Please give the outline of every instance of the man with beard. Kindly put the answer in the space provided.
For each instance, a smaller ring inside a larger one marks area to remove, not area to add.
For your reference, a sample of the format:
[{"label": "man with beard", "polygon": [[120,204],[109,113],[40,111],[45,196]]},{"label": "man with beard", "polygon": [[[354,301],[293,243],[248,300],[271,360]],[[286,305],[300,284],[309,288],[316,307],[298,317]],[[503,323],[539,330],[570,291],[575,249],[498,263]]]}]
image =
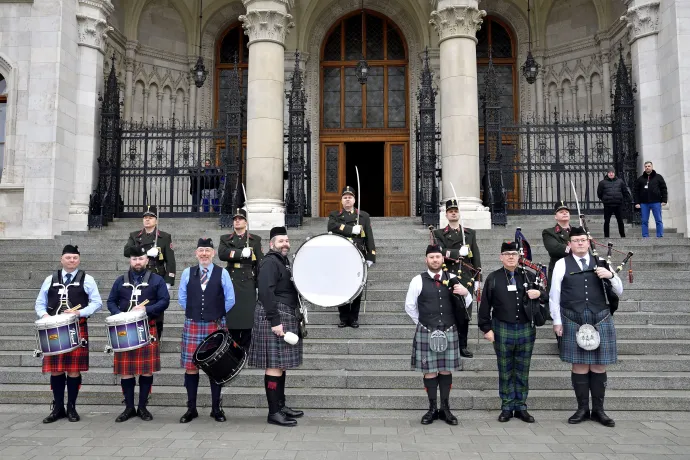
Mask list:
[{"label": "man with beard", "polygon": [[[414,277],[410,283],[405,302],[405,310],[416,325],[411,361],[412,369],[424,373],[424,384],[429,400],[429,410],[421,419],[422,425],[430,424],[437,419],[444,420],[449,425],[457,425],[459,420],[450,412],[449,399],[452,382],[452,372],[460,368],[458,333],[456,327],[456,309],[452,295],[460,296],[460,308],[468,308],[472,303],[472,295],[460,282],[453,284],[452,293],[446,284],[457,276],[442,270],[444,257],[441,248],[435,245],[428,245],[426,252],[427,271]],[[437,407],[437,391],[440,387],[441,411]]]},{"label": "man with beard", "polygon": [[[443,229],[437,229],[433,231],[435,241],[441,248],[444,254],[444,260],[449,272],[460,277],[464,286],[468,286],[472,276],[467,268],[462,265],[463,260],[476,269],[481,269],[480,251],[479,250],[475,231],[461,226],[460,221],[459,206],[455,199],[446,201],[446,217],[449,224]],[[460,356],[472,359],[473,354],[468,348],[469,321],[464,321],[459,324]],[[469,285],[472,291],[474,286]],[[471,315],[471,310],[467,312]]]},{"label": "man with beard", "polygon": [[[182,333],[181,358],[181,367],[185,369],[185,385],[188,395],[187,412],[180,418],[180,423],[188,423],[199,415],[196,407],[199,379],[199,370],[193,361],[194,353],[203,340],[210,334],[226,327],[225,316],[235,305],[235,297],[232,282],[228,272],[213,263],[215,253],[212,240],[201,238],[198,242],[195,254],[199,264],[185,269],[181,277],[178,295],[178,302],[185,311],[185,320]],[[209,378],[212,398],[212,409],[210,416],[219,422],[225,422],[226,418],[221,406],[221,386]]]},{"label": "man with beard", "polygon": [[555,219],[557,223],[555,227],[544,229],[542,233],[543,244],[550,257],[547,276],[548,284],[549,291],[551,287],[551,278],[554,267],[557,261],[563,258],[569,254],[570,248],[568,243],[570,232],[570,209],[562,200],[555,204]]},{"label": "man with beard", "polygon": [[[113,315],[129,311],[132,300],[138,304],[130,310],[134,311],[145,310],[148,318],[151,337],[157,337],[157,320],[169,306],[170,297],[164,278],[147,270],[148,260],[147,250],[142,245],[130,249],[130,268],[125,274],[118,277],[114,283],[107,301],[108,309]],[[160,355],[160,342],[156,340],[146,346],[129,351],[114,353],[114,374],[121,376],[121,383],[126,409],[116,418],[116,422],[123,422],[137,415],[144,421],[151,421],[153,417],[146,407],[153,382],[153,373],[161,370]],[[134,409],[134,395],[136,383],[135,376],[139,376],[139,384],[140,388],[138,410]],[[149,285],[139,286],[146,283]]]},{"label": "man with beard", "polygon": [[219,260],[228,262],[226,269],[229,273],[234,289],[236,302],[234,307],[227,313],[226,319],[230,334],[237,343],[247,351],[251,341],[251,333],[257,296],[256,289],[256,278],[257,268],[263,257],[261,245],[261,237],[248,232],[247,214],[245,210],[238,208],[233,219],[234,233],[221,236],[218,252]]},{"label": "man with beard", "polygon": [[301,366],[303,355],[303,344],[301,339],[294,345],[289,344],[283,339],[287,331],[299,335],[299,300],[297,291],[291,279],[291,269],[288,257],[290,243],[285,227],[275,227],[270,230],[270,250],[263,259],[259,268],[258,285],[258,302],[255,310],[251,344],[248,356],[248,366],[265,369],[265,390],[269,411],[267,423],[282,426],[295,426],[298,422],[294,419],[305,415],[302,411],[292,409],[285,404],[286,369],[292,369]]},{"label": "man with beard", "polygon": [[[81,338],[88,341],[88,332],[87,319],[102,308],[102,300],[95,279],[78,268],[80,263],[80,253],[77,246],[67,245],[63,248],[61,260],[62,269],[56,271],[45,279],[35,303],[35,310],[38,317],[43,318],[60,314],[79,315],[79,328]],[[76,411],[76,402],[82,379],[81,372],[89,370],[89,348],[80,346],[70,352],[43,357],[42,372],[51,374],[50,383],[54,398],[51,414],[44,419],[42,423],[51,423],[66,417],[71,422],[78,422],[81,418]],[[61,297],[65,296],[71,307],[82,306],[80,310],[71,312],[60,311]],[[65,385],[68,393],[67,411],[65,411],[64,399]]]},{"label": "man with beard", "polygon": [[[149,270],[163,277],[169,290],[174,285],[176,273],[176,265],[171,234],[158,230],[157,225],[157,206],[147,206],[143,216],[143,221],[144,229],[130,233],[129,238],[124,248],[124,257],[130,257],[133,249],[139,246],[144,247],[148,258],[148,262],[147,266]],[[157,320],[157,336],[160,341],[163,329],[164,314],[161,313]]]}]

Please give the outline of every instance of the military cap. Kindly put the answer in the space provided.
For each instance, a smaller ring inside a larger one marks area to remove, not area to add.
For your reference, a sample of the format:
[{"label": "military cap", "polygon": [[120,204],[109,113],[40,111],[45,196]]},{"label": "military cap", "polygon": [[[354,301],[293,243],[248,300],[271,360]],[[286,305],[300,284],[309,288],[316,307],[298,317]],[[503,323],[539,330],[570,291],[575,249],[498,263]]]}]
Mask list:
[{"label": "military cap", "polygon": [[356,193],[354,188],[350,186],[345,186],[342,191],[341,196],[343,196],[346,194],[350,194],[354,196],[356,196]]},{"label": "military cap", "polygon": [[237,208],[233,216],[233,218],[240,217],[245,218],[243,219],[247,220],[247,211],[241,208]]},{"label": "military cap", "polygon": [[449,199],[446,203],[446,211],[447,211],[454,208],[455,209],[459,209],[458,203],[457,200],[453,199]]},{"label": "military cap", "polygon": [[570,212],[570,210],[569,206],[565,204],[563,200],[561,200],[557,202],[554,207],[555,211],[555,213],[559,212],[559,211],[564,209]]},{"label": "military cap", "polygon": [[145,211],[143,215],[143,217],[150,216],[157,218],[157,207],[155,206],[150,205],[148,206],[147,206]]}]

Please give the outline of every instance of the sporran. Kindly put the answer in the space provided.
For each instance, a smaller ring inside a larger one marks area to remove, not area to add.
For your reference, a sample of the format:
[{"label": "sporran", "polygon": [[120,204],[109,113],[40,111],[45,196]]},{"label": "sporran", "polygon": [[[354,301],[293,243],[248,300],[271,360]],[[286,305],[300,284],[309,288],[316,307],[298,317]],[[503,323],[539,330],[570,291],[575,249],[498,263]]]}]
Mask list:
[{"label": "sporran", "polygon": [[600,335],[597,329],[593,325],[589,324],[582,324],[578,330],[576,337],[577,345],[581,348],[587,351],[591,351],[595,350],[599,347],[600,343]]},{"label": "sporran", "polygon": [[440,330],[436,330],[431,333],[429,340],[429,346],[432,351],[441,353],[446,351],[448,347],[448,340],[447,336],[445,332]]}]

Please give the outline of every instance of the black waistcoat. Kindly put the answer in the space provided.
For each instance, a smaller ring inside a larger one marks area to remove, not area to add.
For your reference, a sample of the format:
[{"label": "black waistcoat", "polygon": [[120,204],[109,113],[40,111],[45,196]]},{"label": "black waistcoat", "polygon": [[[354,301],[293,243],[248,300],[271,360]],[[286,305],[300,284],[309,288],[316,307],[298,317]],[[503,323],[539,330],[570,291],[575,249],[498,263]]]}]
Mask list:
[{"label": "black waistcoat", "polygon": [[[455,320],[453,306],[451,298],[451,293],[447,286],[442,284],[437,287],[433,278],[427,272],[421,273],[422,285],[422,289],[417,299],[417,304],[419,312],[419,320],[421,324],[431,330],[439,328],[445,329],[455,324]],[[448,275],[442,274],[441,281],[448,278]]]},{"label": "black waistcoat", "polygon": [[[89,302],[89,298],[84,288],[85,271],[79,270],[76,275],[71,281],[67,291],[67,297],[72,307],[79,305],[86,307]],[[51,283],[47,293],[47,306],[46,310],[49,315],[55,315],[60,304],[60,296],[59,292],[62,287],[53,285],[57,284],[64,284],[62,277],[62,270],[58,270],[53,273]]]},{"label": "black waistcoat", "polygon": [[190,268],[190,275],[187,287],[187,304],[185,310],[185,317],[197,321],[215,321],[225,315],[225,298],[222,283],[222,276],[223,268],[214,264],[211,276],[206,286],[205,290],[202,290],[200,282],[201,270],[199,265]]},{"label": "black waistcoat", "polygon": [[[570,274],[574,272],[578,272],[582,270],[578,260],[574,255],[565,257],[565,274],[562,282],[560,307],[582,313],[586,308],[595,313],[597,313],[608,308],[602,282],[594,272]],[[589,268],[595,268],[594,258],[590,256]]]},{"label": "black waistcoat", "polygon": [[[133,288],[129,286],[125,286],[125,283],[129,283],[135,286],[136,278],[132,270],[129,270],[123,277],[123,285],[119,288],[118,295],[118,307],[121,312],[127,312],[130,305],[130,301],[133,292]],[[149,285],[140,288],[141,293],[138,297],[138,305],[147,300],[151,303],[154,303],[158,300],[156,291],[158,287]],[[149,270],[144,270],[142,278],[142,282],[147,282],[152,272]],[[149,319],[157,318],[151,315],[147,315]]]}]

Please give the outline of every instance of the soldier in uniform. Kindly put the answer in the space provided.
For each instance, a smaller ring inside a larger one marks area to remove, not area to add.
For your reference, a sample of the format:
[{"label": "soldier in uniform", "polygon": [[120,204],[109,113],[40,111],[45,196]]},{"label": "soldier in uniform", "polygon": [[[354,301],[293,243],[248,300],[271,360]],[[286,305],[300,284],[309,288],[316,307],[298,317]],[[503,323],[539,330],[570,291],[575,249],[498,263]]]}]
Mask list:
[{"label": "soldier in uniform", "polygon": [[234,288],[236,303],[232,310],[227,314],[226,319],[230,334],[239,345],[246,349],[250,346],[252,329],[254,320],[254,313],[257,297],[256,284],[257,268],[263,257],[261,245],[261,237],[248,232],[247,214],[245,210],[238,208],[233,219],[234,233],[221,236],[218,251],[219,260],[228,262],[227,267]]},{"label": "soldier in uniform", "polygon": [[[472,229],[461,227],[457,200],[451,199],[446,202],[446,217],[449,223],[445,228],[434,230],[434,238],[437,245],[442,248],[445,264],[449,272],[460,277],[466,288],[471,278],[470,271],[459,262],[463,261],[471,265],[476,269],[481,269],[480,252],[477,243],[476,232]],[[460,356],[472,359],[473,354],[468,348],[469,320],[458,324],[460,341]],[[472,293],[475,287],[470,285],[469,288]],[[464,235],[465,246],[463,248],[463,236],[462,231]],[[471,314],[471,310],[467,312]]]},{"label": "soldier in uniform", "polygon": [[[157,206],[148,206],[143,215],[143,221],[144,229],[130,233],[129,238],[124,248],[124,257],[131,257],[132,250],[138,246],[142,246],[146,249],[146,253],[149,259],[147,269],[163,277],[169,290],[174,285],[176,268],[175,257],[171,235],[157,229]],[[162,337],[164,314],[161,314],[156,320],[158,339]]]},{"label": "soldier in uniform", "polygon": [[558,223],[553,227],[547,228],[542,231],[542,235],[543,243],[550,257],[547,276],[548,284],[548,289],[550,292],[551,284],[551,279],[554,267],[557,261],[563,258],[569,254],[570,248],[568,244],[570,233],[570,208],[562,201],[558,201],[555,206],[555,219]]},{"label": "soldier in uniform", "polygon": [[[341,196],[341,201],[343,208],[339,211],[332,211],[329,216],[327,231],[344,236],[351,240],[364,256],[368,267],[370,267],[375,263],[376,255],[373,233],[369,214],[354,207],[355,201],[355,189],[349,186],[344,186]],[[359,328],[359,315],[361,300],[361,293],[351,303],[340,306],[339,311],[340,320],[338,327],[342,328],[348,326]],[[359,213],[359,224],[356,223]]]}]

